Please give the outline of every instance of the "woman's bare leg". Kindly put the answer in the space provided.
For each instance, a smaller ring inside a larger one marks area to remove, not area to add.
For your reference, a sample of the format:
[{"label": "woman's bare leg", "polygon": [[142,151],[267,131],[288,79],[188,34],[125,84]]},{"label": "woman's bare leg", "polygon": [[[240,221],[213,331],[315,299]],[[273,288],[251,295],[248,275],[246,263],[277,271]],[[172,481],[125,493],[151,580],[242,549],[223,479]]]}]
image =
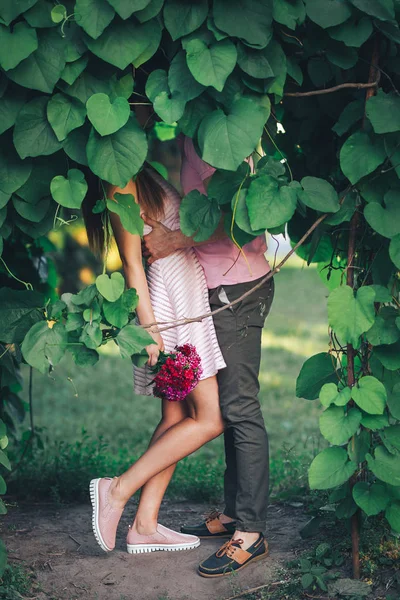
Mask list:
[{"label": "woman's bare leg", "polygon": [[219,405],[218,386],[216,376],[199,381],[199,383],[188,399],[193,405],[193,415],[174,425],[161,435],[142,456],[124,473],[119,477],[115,478],[109,490],[109,497],[113,504],[122,508],[135,492],[153,477],[192,453],[209,441],[220,435],[223,431],[224,427]]},{"label": "woman's bare leg", "polygon": [[[158,519],[158,515],[163,497],[173,475],[177,463],[175,463],[153,477],[142,487],[139,504],[133,525],[137,532],[144,535],[153,534],[156,530]],[[153,445],[162,434],[175,425],[184,419],[189,415],[189,410],[187,401],[181,402],[171,402],[167,400],[162,400],[162,418],[155,431],[152,437],[149,447]]]}]

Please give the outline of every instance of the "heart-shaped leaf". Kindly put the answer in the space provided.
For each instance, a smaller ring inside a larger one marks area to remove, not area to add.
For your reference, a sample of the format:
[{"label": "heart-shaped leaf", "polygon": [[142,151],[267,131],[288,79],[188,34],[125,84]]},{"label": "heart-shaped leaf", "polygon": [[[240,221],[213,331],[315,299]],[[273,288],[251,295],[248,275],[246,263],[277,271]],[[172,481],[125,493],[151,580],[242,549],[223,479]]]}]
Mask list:
[{"label": "heart-shaped leaf", "polygon": [[322,386],[328,383],[335,383],[336,387],[339,375],[335,368],[335,362],[330,354],[326,353],[319,353],[306,360],[302,367],[296,382],[296,397],[303,398],[310,400],[314,400],[319,396]]},{"label": "heart-shaped leaf", "polygon": [[96,279],[96,285],[97,289],[104,298],[110,302],[114,302],[120,298],[124,291],[125,287],[125,282],[124,278],[121,273],[117,272],[113,272],[110,277],[106,274],[99,275]]},{"label": "heart-shaped leaf", "polygon": [[14,129],[13,136],[14,144],[19,156],[23,159],[30,156],[34,157],[44,155],[46,156],[54,153],[61,148],[61,144],[58,140],[47,118],[47,111],[48,97],[41,96],[35,98],[23,106],[18,115]]},{"label": "heart-shaped leaf", "polygon": [[239,0],[214,0],[213,7],[213,15],[215,24],[217,28],[232,37],[236,37],[245,41],[250,46],[258,48],[265,48],[272,36],[272,13],[273,3],[268,0],[246,0],[246,2]]},{"label": "heart-shaped leaf", "polygon": [[47,105],[47,117],[59,141],[65,140],[69,133],[73,130],[81,126],[85,121],[86,111],[84,106],[77,99],[61,94],[55,94],[50,99]]},{"label": "heart-shaped leaf", "polygon": [[38,0],[2,0],[0,4],[0,17],[3,22],[8,25],[18,16],[22,13],[26,11],[34,5]]},{"label": "heart-shaped leaf", "polygon": [[132,13],[143,9],[149,4],[150,0],[108,0],[109,4],[113,7],[119,16],[124,20],[130,17]]},{"label": "heart-shaped leaf", "polygon": [[400,234],[396,234],[391,240],[389,248],[389,254],[392,261],[395,266],[399,269],[400,269]]},{"label": "heart-shaped leaf", "polygon": [[374,171],[385,159],[386,155],[384,149],[382,138],[372,138],[366,132],[358,131],[349,137],[343,145],[340,152],[340,165],[343,172],[353,185],[363,177]]},{"label": "heart-shaped leaf", "polygon": [[87,158],[90,169],[99,177],[119,187],[124,188],[128,182],[139,170],[142,166],[147,154],[147,140],[146,135],[143,130],[139,127],[134,117],[131,115],[128,121],[123,128],[108,136],[101,137],[93,128],[90,134],[86,149]]},{"label": "heart-shaped leaf", "polygon": [[246,202],[249,212],[250,223],[253,231],[277,227],[287,222],[293,215],[295,211],[297,202],[297,196],[296,189],[289,185],[280,187],[276,179],[268,175],[262,175],[253,179],[249,187],[246,198]]},{"label": "heart-shaped leaf", "polygon": [[356,463],[349,461],[346,451],[342,448],[336,447],[330,447],[325,449],[315,457],[311,464],[309,471],[309,483],[311,489],[327,489],[339,486],[346,482],[356,469]]},{"label": "heart-shaped leaf", "polygon": [[348,286],[340,286],[331,292],[328,299],[328,313],[329,323],[340,339],[344,342],[351,343],[357,348],[359,341],[359,336],[371,328],[375,319],[375,311],[374,307],[375,293],[373,289],[368,286],[360,287],[355,296],[352,289]]},{"label": "heart-shaped leaf", "polygon": [[111,325],[120,328],[124,327],[128,322],[129,314],[133,312],[137,306],[139,300],[135,289],[132,288],[125,291],[116,302],[110,302],[105,300],[102,307],[105,317]]},{"label": "heart-shaped leaf", "polygon": [[199,83],[192,75],[187,65],[184,51],[179,51],[170,64],[168,75],[168,85],[172,94],[179,93],[183,99],[187,102],[199,96],[204,89],[204,86]]},{"label": "heart-shaped leaf", "polygon": [[386,488],[384,485],[377,483],[370,485],[365,482],[357,482],[353,488],[352,494],[355,501],[360,508],[369,516],[376,515],[386,508],[389,501]]},{"label": "heart-shaped leaf", "polygon": [[171,92],[168,83],[168,78],[166,72],[162,70],[155,70],[149,75],[146,85],[146,94],[153,103],[153,108],[162,119],[167,123],[171,124],[178,120],[183,114],[185,106],[185,98],[178,90]]},{"label": "heart-shaped leaf", "polygon": [[223,90],[226,80],[235,67],[237,58],[237,52],[235,46],[230,40],[212,41],[212,35],[210,34],[210,40],[205,40],[198,38],[191,39],[185,46],[187,64],[194,78],[201,84],[207,86],[212,86],[219,91]]},{"label": "heart-shaped leaf", "polygon": [[[399,131],[400,129],[400,97],[393,92],[386,94],[381,90],[379,90],[377,95],[370,98],[366,104],[366,114],[371,122],[373,128],[376,133],[380,134]],[[386,118],[389,114],[392,115],[390,119]]]},{"label": "heart-shaped leaf", "polygon": [[[269,116],[258,104],[247,98],[243,97],[233,102],[227,115],[220,108],[210,113],[202,120],[198,134],[198,138],[203,160],[215,167],[235,172],[245,158],[253,152],[261,136],[264,124]],[[247,124],[243,128],[243,122]]]},{"label": "heart-shaped leaf", "polygon": [[132,323],[130,323],[121,329],[116,338],[115,338],[120,350],[122,357],[129,358],[134,354],[138,354],[147,346],[155,342],[154,341],[150,334],[144,329]]},{"label": "heart-shaped leaf", "polygon": [[327,407],[334,403],[337,406],[345,406],[351,398],[351,390],[348,386],[339,391],[335,383],[326,383],[321,389],[319,397],[322,405]]},{"label": "heart-shaped leaf", "polygon": [[383,414],[386,405],[387,393],[385,388],[382,382],[372,376],[365,376],[358,381],[357,385],[352,388],[352,398],[361,409],[370,414]]},{"label": "heart-shaped leaf", "polygon": [[106,0],[76,0],[74,12],[76,22],[94,39],[98,38],[104,30],[111,22],[115,14],[114,10]]},{"label": "heart-shaped leaf", "polygon": [[14,25],[12,33],[7,27],[0,25],[0,64],[5,71],[14,68],[37,49],[38,45],[36,30],[32,28],[25,22],[19,22]]},{"label": "heart-shaped leaf", "polygon": [[219,206],[217,202],[202,194],[198,190],[194,190],[185,196],[180,205],[180,220],[182,232],[189,237],[192,236],[195,241],[205,241],[214,233],[220,221],[221,213]]},{"label": "heart-shaped leaf", "polygon": [[98,93],[92,95],[86,103],[87,113],[89,119],[96,130],[102,136],[109,135],[121,129],[128,121],[130,114],[130,107],[126,98],[118,97],[111,102],[109,97],[103,93]]},{"label": "heart-shaped leaf", "polygon": [[113,199],[107,199],[107,208],[118,215],[125,230],[134,235],[142,236],[143,234],[144,222],[140,215],[140,206],[136,203],[132,194],[125,194],[115,193]]},{"label": "heart-shaped leaf", "polygon": [[400,208],[399,193],[396,189],[385,193],[384,199],[385,207],[383,207],[379,202],[371,202],[366,205],[364,211],[364,216],[371,227],[381,235],[388,238],[392,238],[400,233]]},{"label": "heart-shaped leaf", "polygon": [[392,454],[383,446],[379,446],[375,448],[374,457],[367,453],[366,458],[369,467],[377,478],[384,482],[394,486],[400,486],[400,463],[399,456]]},{"label": "heart-shaped leaf", "polygon": [[331,443],[339,446],[347,442],[349,438],[355,434],[360,425],[362,414],[358,409],[354,408],[351,409],[346,413],[343,407],[339,406],[331,406],[325,410],[320,417],[320,429],[323,436]]},{"label": "heart-shaped leaf", "polygon": [[88,187],[83,173],[77,169],[70,169],[66,178],[60,175],[53,178],[50,185],[50,189],[52,196],[56,202],[67,208],[80,208],[83,200],[87,192]]},{"label": "heart-shaped leaf", "polygon": [[198,29],[205,20],[208,12],[208,4],[207,0],[198,0],[195,2],[188,2],[185,0],[166,0],[164,8],[164,23],[173,40],[175,40]]},{"label": "heart-shaped leaf", "polygon": [[337,212],[340,207],[337,193],[331,184],[323,179],[307,176],[302,179],[301,183],[303,190],[298,190],[298,196],[306,206],[324,212]]}]

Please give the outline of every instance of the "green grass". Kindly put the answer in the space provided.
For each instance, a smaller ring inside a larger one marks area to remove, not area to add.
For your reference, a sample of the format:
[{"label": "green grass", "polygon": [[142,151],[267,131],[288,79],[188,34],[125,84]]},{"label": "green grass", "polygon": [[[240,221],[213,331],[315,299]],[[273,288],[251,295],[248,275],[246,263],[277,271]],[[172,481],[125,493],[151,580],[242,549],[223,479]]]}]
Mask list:
[{"label": "green grass", "polygon": [[[85,495],[87,479],[93,475],[116,475],[145,450],[152,432],[158,421],[160,408],[158,399],[134,396],[130,361],[121,359],[115,352],[108,352],[95,367],[79,369],[68,359],[64,360],[50,377],[34,372],[33,388],[35,424],[41,431],[45,449],[34,447],[21,464],[18,477],[11,485],[11,489],[21,495],[40,496],[50,489],[55,499],[68,500]],[[304,485],[305,468],[321,443],[318,426],[318,404],[295,398],[295,383],[298,372],[307,357],[327,348],[326,291],[314,268],[284,267],[276,277],[276,294],[271,313],[266,322],[263,339],[263,349],[260,379],[261,387],[260,400],[270,438],[272,487],[275,494],[284,493],[289,489],[293,492]],[[180,463],[169,491],[170,496],[201,500],[217,500],[221,492],[223,465],[223,439],[217,439]]]}]

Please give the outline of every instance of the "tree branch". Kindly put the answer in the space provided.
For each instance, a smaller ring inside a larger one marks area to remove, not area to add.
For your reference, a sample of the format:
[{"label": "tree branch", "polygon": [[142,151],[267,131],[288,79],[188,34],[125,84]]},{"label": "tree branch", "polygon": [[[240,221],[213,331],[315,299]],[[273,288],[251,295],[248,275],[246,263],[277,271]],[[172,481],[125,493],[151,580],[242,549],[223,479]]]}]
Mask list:
[{"label": "tree branch", "polygon": [[377,86],[379,82],[379,77],[375,81],[367,83],[346,83],[342,84],[329,88],[322,89],[305,92],[290,92],[284,93],[284,97],[306,97],[319,95],[333,93],[340,90],[348,88],[359,89],[364,89],[373,88]]}]

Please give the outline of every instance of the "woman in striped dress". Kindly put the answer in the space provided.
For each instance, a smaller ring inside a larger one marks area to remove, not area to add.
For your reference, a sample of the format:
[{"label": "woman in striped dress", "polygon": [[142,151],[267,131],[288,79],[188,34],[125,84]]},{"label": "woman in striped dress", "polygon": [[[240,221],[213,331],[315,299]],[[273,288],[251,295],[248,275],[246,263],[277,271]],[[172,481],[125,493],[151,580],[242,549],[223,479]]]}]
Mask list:
[{"label": "woman in striped dress", "polygon": [[[222,433],[224,427],[220,411],[216,373],[225,365],[217,340],[213,321],[210,317],[202,321],[188,324],[164,331],[162,337],[155,327],[149,330],[154,342],[146,348],[149,358],[144,368],[134,368],[134,386],[137,393],[151,396],[151,366],[156,365],[160,350],[173,351],[176,345],[193,344],[201,357],[203,373],[197,386],[183,402],[162,401],[162,418],[153,435],[148,450],[120,477],[93,479],[90,488],[93,510],[93,529],[97,540],[104,551],[114,549],[117,526],[126,503],[138,489],[142,488],[138,510],[134,521],[128,532],[127,547],[130,553],[158,550],[181,550],[196,547],[200,542],[198,538],[173,531],[158,523],[158,511],[177,462]],[[127,232],[116,214],[110,213],[111,223],[122,260],[127,286],[136,288],[139,296],[137,315],[141,324],[170,321],[185,317],[194,317],[209,312],[208,291],[203,270],[192,248],[180,250],[166,258],[158,260],[145,270],[143,266],[140,237]],[[147,167],[123,189],[111,187],[107,196],[112,199],[116,193],[132,194],[140,205],[141,213],[160,221],[172,230],[179,229],[179,215],[180,195],[153,168]],[[97,222],[87,203],[84,210],[89,240],[94,247],[102,236],[97,218]],[[134,425],[140,427],[140,421]]]}]

